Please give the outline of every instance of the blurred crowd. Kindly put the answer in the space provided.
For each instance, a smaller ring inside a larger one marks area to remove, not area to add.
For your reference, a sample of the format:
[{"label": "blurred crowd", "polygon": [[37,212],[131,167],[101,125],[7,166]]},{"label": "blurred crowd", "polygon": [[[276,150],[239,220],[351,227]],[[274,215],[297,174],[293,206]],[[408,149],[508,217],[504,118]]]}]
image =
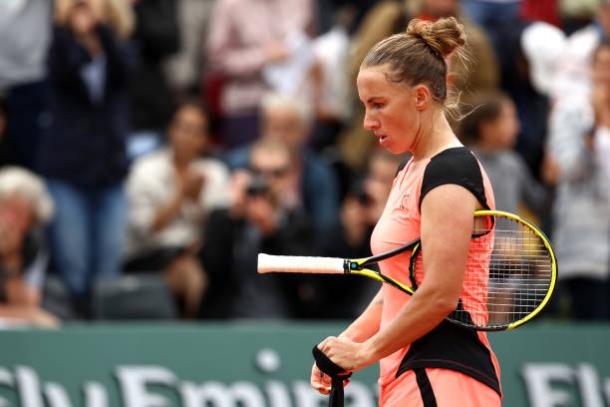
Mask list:
[{"label": "blurred crowd", "polygon": [[468,34],[467,61],[448,60],[453,101],[447,112],[458,135],[475,153],[490,175],[498,208],[533,218],[552,239],[558,257],[560,282],[547,317],[610,321],[610,0],[109,0],[4,0],[0,2],[0,319],[3,323],[54,326],[69,320],[133,319],[336,319],[356,316],[379,286],[362,278],[257,275],[257,253],[351,257],[368,257],[370,234],[385,205],[397,168],[407,157],[392,156],[377,148],[375,139],[362,128],[363,110],[355,88],[355,76],[368,49],[382,38],[405,29],[408,20],[456,16]]}]

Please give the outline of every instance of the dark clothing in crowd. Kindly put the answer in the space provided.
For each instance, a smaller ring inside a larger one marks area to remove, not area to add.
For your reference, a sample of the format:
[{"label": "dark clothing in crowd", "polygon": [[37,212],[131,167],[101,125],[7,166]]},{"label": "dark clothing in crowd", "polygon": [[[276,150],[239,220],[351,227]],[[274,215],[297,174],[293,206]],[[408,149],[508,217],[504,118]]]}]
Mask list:
[{"label": "dark clothing in crowd", "polygon": [[[72,33],[64,28],[56,27],[49,55],[49,79],[51,86],[51,104],[52,122],[48,135],[41,141],[41,169],[44,175],[51,178],[57,178],[81,186],[108,186],[124,180],[127,170],[127,163],[125,150],[125,142],[128,129],[128,113],[127,94],[124,90],[129,78],[132,56],[125,44],[116,40],[115,36],[109,28],[100,24],[97,28],[104,52],[103,60],[94,62],[89,54],[76,40]],[[90,86],[85,79],[87,68],[93,63],[102,65],[106,72],[94,82],[99,86]]]},{"label": "dark clothing in crowd", "polygon": [[203,250],[203,263],[210,279],[208,293],[202,306],[202,313],[204,317],[218,318],[222,317],[243,318],[282,318],[299,316],[299,288],[302,281],[301,276],[274,274],[261,275],[257,273],[257,253],[292,255],[307,255],[311,253],[312,230],[306,217],[299,213],[286,213],[275,233],[264,237],[254,225],[244,220],[233,219],[227,210],[219,210],[212,213],[209,218],[205,235],[215,237],[206,240]]},{"label": "dark clothing in crowd", "polygon": [[177,6],[175,0],[148,0],[138,2],[134,7],[137,23],[133,41],[138,51],[139,59],[137,67],[130,84],[131,110],[131,125],[134,130],[149,130],[162,131],[169,121],[174,107],[174,101],[163,68],[164,59],[177,52],[180,47],[180,42],[177,15]]}]

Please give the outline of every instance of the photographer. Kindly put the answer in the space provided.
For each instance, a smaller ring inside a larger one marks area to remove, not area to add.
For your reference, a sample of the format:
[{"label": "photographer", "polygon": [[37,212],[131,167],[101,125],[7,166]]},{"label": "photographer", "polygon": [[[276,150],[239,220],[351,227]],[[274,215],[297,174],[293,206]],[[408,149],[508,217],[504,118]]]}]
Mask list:
[{"label": "photographer", "polygon": [[269,318],[282,318],[294,316],[298,313],[298,287],[293,279],[275,275],[261,276],[256,271],[258,253],[303,255],[311,253],[312,229],[304,210],[298,206],[288,209],[280,204],[280,198],[286,194],[294,170],[288,148],[278,141],[263,140],[252,145],[249,169],[236,172],[231,181],[232,199],[231,208],[211,214],[205,235],[215,237],[207,240],[203,250],[204,264],[210,275],[210,295],[207,299],[208,305],[203,306],[205,317]]}]

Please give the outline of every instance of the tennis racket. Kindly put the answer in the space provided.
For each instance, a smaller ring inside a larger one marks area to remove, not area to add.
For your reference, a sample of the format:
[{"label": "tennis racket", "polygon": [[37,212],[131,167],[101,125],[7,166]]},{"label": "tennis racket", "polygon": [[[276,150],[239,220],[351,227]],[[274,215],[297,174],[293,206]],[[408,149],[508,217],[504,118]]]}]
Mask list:
[{"label": "tennis racket", "polygon": [[[493,210],[481,210],[475,212],[474,228],[470,244],[461,295],[456,308],[447,318],[450,322],[472,329],[487,331],[497,331],[513,329],[533,319],[547,304],[554,290],[557,273],[556,257],[548,240],[542,232],[528,221],[514,214]],[[368,277],[390,285],[408,294],[413,294],[425,277],[421,241],[417,239],[393,250],[367,258],[351,259],[305,256],[283,256],[263,254],[258,254],[258,272],[262,273],[353,274]],[[408,281],[398,281],[383,274],[375,267],[378,263],[389,258],[410,251]]]}]

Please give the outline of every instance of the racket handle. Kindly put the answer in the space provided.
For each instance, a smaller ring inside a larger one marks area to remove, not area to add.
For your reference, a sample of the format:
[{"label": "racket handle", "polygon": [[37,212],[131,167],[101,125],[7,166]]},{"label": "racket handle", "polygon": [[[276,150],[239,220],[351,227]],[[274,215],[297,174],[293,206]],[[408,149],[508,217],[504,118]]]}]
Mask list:
[{"label": "racket handle", "polygon": [[287,273],[322,274],[344,274],[344,259],[327,257],[299,256],[271,255],[260,253],[258,256],[258,273],[268,273],[272,272]]}]

